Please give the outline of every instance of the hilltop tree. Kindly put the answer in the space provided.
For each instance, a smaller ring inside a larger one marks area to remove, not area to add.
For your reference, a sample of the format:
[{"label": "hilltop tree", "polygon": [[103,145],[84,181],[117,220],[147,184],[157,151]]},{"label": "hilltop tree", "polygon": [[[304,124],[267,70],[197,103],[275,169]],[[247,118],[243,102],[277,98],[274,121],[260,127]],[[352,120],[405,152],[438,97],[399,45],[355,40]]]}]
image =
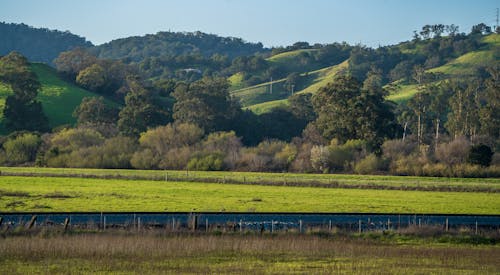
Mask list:
[{"label": "hilltop tree", "polygon": [[17,53],[13,52],[8,55],[0,59],[0,81],[10,86],[13,92],[13,95],[8,96],[5,102],[5,107],[3,112],[7,128],[13,131],[21,130],[38,131],[44,131],[48,130],[48,120],[43,112],[41,103],[35,99],[41,86],[35,74],[30,70],[29,65],[25,57]]}]

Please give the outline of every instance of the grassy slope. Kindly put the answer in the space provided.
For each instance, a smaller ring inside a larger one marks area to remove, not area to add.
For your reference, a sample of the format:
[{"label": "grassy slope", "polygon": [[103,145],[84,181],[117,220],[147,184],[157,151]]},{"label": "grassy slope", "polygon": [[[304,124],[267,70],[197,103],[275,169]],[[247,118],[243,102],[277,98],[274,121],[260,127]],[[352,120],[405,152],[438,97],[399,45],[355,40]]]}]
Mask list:
[{"label": "grassy slope", "polygon": [[[440,73],[444,74],[445,78],[450,77],[457,77],[471,75],[475,72],[477,68],[484,66],[492,65],[500,59],[500,35],[496,34],[492,34],[483,38],[482,42],[486,44],[484,47],[477,51],[469,52],[441,66],[427,70],[430,73]],[[416,84],[409,84],[407,85],[400,85],[399,91],[388,96],[388,99],[400,103],[408,101],[411,98],[418,92]]]},{"label": "grassy slope", "polygon": [[[72,115],[73,111],[81,102],[82,98],[87,97],[97,96],[96,94],[78,87],[60,78],[54,69],[44,64],[38,63],[33,63],[31,66],[32,70],[36,73],[42,85],[42,88],[37,98],[42,102],[44,112],[48,116],[50,126],[53,127],[66,124],[75,124],[75,119]],[[6,131],[1,122],[3,111],[3,105],[6,97],[11,93],[10,88],[4,85],[0,85],[0,134],[5,134]],[[108,103],[113,104],[109,100]]]},{"label": "grassy slope", "polygon": [[[264,113],[277,106],[287,104],[286,98],[287,98],[292,94],[282,86],[286,79],[281,79],[279,80],[273,81],[273,94],[270,94],[270,82],[264,83],[235,91],[232,94],[240,99],[243,106],[257,113]],[[333,79],[336,74],[342,70],[346,69],[348,65],[347,60],[337,65],[328,67],[302,74],[304,79],[302,84],[294,91],[297,93],[313,93]]]},{"label": "grassy slope", "polygon": [[16,177],[2,176],[0,180],[0,188],[2,195],[0,201],[0,212],[31,211],[183,211],[208,211],[305,212],[353,212],[376,213],[431,213],[454,214],[500,214],[500,193],[408,191],[323,188],[274,186],[261,186],[238,184],[216,184],[192,182],[173,182],[136,180],[66,178],[28,177]]},{"label": "grassy slope", "polygon": [[[273,94],[269,93],[270,82],[268,82],[249,87],[243,88],[242,80],[241,76],[235,75],[230,78],[231,83],[235,88],[233,95],[240,99],[243,106],[257,113],[264,113],[276,107],[287,104],[286,98],[291,95],[283,86],[285,79],[273,81]],[[445,77],[468,75],[473,74],[478,67],[490,65],[497,61],[500,57],[500,35],[496,34],[492,34],[483,38],[482,42],[486,44],[482,49],[465,54],[441,66],[427,70],[427,72],[438,73],[442,73]],[[347,61],[338,65],[309,72],[304,85],[296,92],[314,92],[328,83],[338,71],[347,68]],[[387,97],[388,99],[399,103],[406,102],[418,92],[416,84],[409,84],[407,85],[400,85],[400,89],[396,92]],[[308,50],[298,50],[284,53],[273,56],[268,59],[270,62],[274,62],[283,66],[296,66],[286,64],[297,64],[296,59],[300,52]]]}]

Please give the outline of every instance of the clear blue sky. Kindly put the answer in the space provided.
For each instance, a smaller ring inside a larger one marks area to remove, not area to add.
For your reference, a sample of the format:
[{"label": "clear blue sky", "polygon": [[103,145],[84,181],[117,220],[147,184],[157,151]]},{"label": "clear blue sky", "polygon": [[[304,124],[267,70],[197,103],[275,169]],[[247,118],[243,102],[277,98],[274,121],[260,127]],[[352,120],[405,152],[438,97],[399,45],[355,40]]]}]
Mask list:
[{"label": "clear blue sky", "polygon": [[334,42],[362,43],[370,46],[387,45],[410,39],[414,30],[420,30],[424,24],[459,24],[461,32],[469,32],[472,25],[483,22],[491,26],[495,25],[496,8],[500,7],[500,0],[321,0],[135,0],[4,0],[0,0],[0,21],[26,24],[37,27],[45,27],[50,29],[67,30],[85,37],[97,45],[114,39],[163,31],[201,31],[226,36],[240,37],[250,42],[261,42],[266,46],[289,45],[297,41],[325,43]]}]

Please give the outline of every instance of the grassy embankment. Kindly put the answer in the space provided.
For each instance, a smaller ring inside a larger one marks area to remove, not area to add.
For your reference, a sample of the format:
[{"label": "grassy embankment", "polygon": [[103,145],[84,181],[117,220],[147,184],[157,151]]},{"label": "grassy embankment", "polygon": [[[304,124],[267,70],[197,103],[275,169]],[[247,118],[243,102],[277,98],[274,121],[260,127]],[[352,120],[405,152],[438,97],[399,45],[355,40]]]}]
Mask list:
[{"label": "grassy embankment", "polygon": [[[383,183],[386,179],[389,185],[403,185],[405,177],[367,177],[367,184],[374,184],[378,182],[382,186],[381,190],[359,186],[355,188],[284,187],[283,174],[245,173],[226,173],[228,183],[231,175],[246,178],[252,176],[263,178],[277,176],[275,186],[221,183],[222,184],[200,182],[212,175],[208,172],[197,172],[189,177],[192,182],[174,181],[164,181],[87,178],[0,176],[0,212],[31,211],[43,212],[62,211],[214,211],[287,212],[341,212],[392,213],[491,214],[500,214],[500,194],[498,190],[499,179],[451,179],[448,183],[445,179],[421,178],[423,184],[448,185],[477,185],[490,186],[491,190],[486,192],[462,189],[462,192],[449,192],[445,188],[438,191],[419,191],[383,190]],[[353,184],[358,180],[363,181],[361,176],[337,175],[339,180],[345,179]],[[137,173],[158,173],[164,177],[165,171],[126,171],[130,175]],[[117,171],[91,170],[90,174],[107,173],[121,173]],[[415,185],[419,185],[418,178],[407,178]],[[71,171],[83,173],[83,170],[59,170],[67,173]],[[177,172],[169,171],[169,177],[174,177]],[[218,171],[213,176],[224,174]],[[320,179],[327,176],[317,175]]]},{"label": "grassy embankment", "polygon": [[235,235],[209,236],[133,234],[108,234],[100,233],[56,236],[50,237],[8,237],[0,242],[0,273],[11,274],[25,274],[40,273],[45,274],[66,273],[160,274],[246,274],[395,274],[498,274],[500,267],[498,260],[500,256],[499,246],[481,246],[442,244],[399,244],[374,240],[330,238],[307,235],[241,236]]}]

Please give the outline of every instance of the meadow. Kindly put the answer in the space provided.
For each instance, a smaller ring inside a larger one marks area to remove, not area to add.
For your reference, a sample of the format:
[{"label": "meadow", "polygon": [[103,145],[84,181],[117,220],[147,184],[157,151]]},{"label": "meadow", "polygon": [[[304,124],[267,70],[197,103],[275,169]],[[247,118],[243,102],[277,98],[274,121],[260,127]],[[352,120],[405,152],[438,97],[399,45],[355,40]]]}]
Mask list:
[{"label": "meadow", "polygon": [[418,244],[406,243],[401,244],[390,242],[359,238],[329,237],[313,235],[197,235],[176,235],[143,233],[135,234],[115,232],[111,233],[51,235],[47,236],[14,236],[8,237],[0,242],[0,274],[25,274],[40,273],[44,274],[75,273],[152,274],[340,274],[498,274],[500,267],[498,263],[500,256],[499,246],[483,245],[478,246],[435,243]]},{"label": "meadow", "polygon": [[0,175],[9,176],[29,176],[62,177],[98,178],[109,179],[113,178],[122,179],[129,179],[167,181],[225,183],[260,185],[285,186],[366,189],[408,190],[425,191],[485,192],[491,192],[496,193],[500,192],[500,178],[457,178],[375,175],[335,174],[317,174],[283,173],[243,172],[221,171],[183,171],[165,170],[105,169],[53,168],[23,167],[0,167]]},{"label": "meadow", "polygon": [[261,185],[170,181],[163,181],[66,177],[45,177],[1,176],[0,181],[0,212],[17,212],[21,211],[32,212],[115,211],[119,212],[150,211],[199,211],[222,212],[226,211],[247,212],[309,212],[368,213],[471,214],[500,214],[500,192],[413,191],[353,188],[333,188]]}]

